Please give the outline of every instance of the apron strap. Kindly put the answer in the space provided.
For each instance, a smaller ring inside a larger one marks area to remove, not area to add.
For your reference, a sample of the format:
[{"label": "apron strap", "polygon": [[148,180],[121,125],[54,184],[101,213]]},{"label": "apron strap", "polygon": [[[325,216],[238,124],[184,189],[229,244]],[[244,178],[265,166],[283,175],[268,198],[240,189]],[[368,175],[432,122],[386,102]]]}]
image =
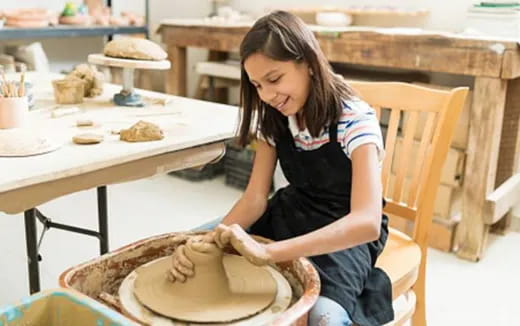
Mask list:
[{"label": "apron strap", "polygon": [[336,123],[329,125],[329,142],[333,143],[337,142],[337,123]]}]

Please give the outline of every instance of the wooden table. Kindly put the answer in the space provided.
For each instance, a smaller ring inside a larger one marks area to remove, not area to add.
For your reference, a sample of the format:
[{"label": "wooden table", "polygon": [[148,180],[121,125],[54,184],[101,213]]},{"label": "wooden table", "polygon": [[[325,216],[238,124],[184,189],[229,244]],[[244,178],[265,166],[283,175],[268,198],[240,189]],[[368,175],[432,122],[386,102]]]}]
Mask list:
[{"label": "wooden table", "polygon": [[[108,239],[106,185],[129,181],[147,177],[157,174],[206,164],[221,157],[225,150],[224,141],[235,134],[238,113],[235,107],[145,91],[138,91],[149,103],[162,101],[168,104],[150,104],[143,108],[117,107],[111,103],[112,95],[120,90],[120,86],[106,84],[102,95],[93,99],[86,99],[84,103],[76,105],[82,112],[57,118],[51,118],[51,112],[55,107],[50,80],[61,77],[58,75],[42,75],[32,74],[27,78],[34,83],[37,110],[31,111],[29,128],[35,133],[47,135],[62,145],[57,151],[37,156],[0,158],[0,170],[10,173],[0,173],[0,211],[12,214],[25,212],[25,223],[31,294],[39,290],[38,248],[36,240],[36,219],[40,220],[44,225],[98,237],[100,241],[100,252],[108,252]],[[35,208],[39,205],[67,194],[91,188],[98,188],[99,232],[51,222]],[[121,142],[118,135],[111,134],[111,130],[129,127],[140,119],[158,124],[164,130],[165,138],[160,141],[133,143]],[[94,131],[103,134],[105,139],[102,143],[94,145],[77,145],[71,142],[72,135],[89,131]],[[92,129],[76,127],[77,119],[91,119],[98,125]]]},{"label": "wooden table", "polygon": [[[481,257],[490,226],[501,219],[505,226],[510,217],[502,218],[513,204],[511,200],[513,191],[520,190],[517,182],[494,201],[487,200],[498,186],[519,171],[520,139],[519,129],[520,105],[520,51],[515,40],[470,38],[449,34],[430,33],[416,30],[349,28],[329,29],[313,27],[324,53],[330,61],[369,66],[431,72],[438,72],[471,76],[475,78],[471,112],[467,157],[464,178],[462,219],[459,223],[455,247],[459,256],[476,262]],[[167,81],[167,93],[186,96],[186,48],[191,47],[205,48],[215,52],[238,52],[240,43],[250,25],[213,26],[197,20],[170,19],[162,22],[159,32],[167,48],[172,65]]]}]

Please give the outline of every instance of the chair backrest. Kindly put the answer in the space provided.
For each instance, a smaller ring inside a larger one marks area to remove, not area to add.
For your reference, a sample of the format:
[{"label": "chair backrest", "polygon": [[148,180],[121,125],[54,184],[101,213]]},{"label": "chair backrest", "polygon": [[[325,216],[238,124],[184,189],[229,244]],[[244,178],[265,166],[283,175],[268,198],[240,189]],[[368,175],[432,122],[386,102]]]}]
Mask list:
[{"label": "chair backrest", "polygon": [[373,107],[382,125],[385,139],[385,158],[383,162],[382,177],[384,197],[387,203],[384,209],[385,213],[398,216],[414,222],[413,238],[424,251],[427,247],[427,232],[431,224],[435,199],[444,162],[468,91],[468,87],[460,87],[448,91],[435,89],[399,82],[369,82],[347,81],[361,98]]}]

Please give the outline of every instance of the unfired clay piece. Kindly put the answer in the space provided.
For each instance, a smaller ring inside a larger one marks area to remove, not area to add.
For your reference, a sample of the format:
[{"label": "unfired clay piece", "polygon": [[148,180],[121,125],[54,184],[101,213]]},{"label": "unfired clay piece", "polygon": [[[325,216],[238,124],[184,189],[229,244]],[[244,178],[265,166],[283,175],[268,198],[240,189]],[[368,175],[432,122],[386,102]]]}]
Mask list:
[{"label": "unfired clay piece", "polygon": [[163,131],[156,125],[152,123],[141,120],[128,129],[124,129],[120,131],[120,140],[131,142],[140,142],[147,141],[160,140],[164,138]]},{"label": "unfired clay piece", "polygon": [[77,144],[96,144],[102,142],[104,138],[103,135],[91,133],[87,133],[83,134],[77,135],[73,137],[73,142]]},{"label": "unfired clay piece", "polygon": [[77,104],[83,102],[84,92],[84,84],[82,81],[74,79],[63,79],[61,80],[54,80],[52,83],[54,90],[54,94],[56,103],[61,104]]},{"label": "unfired clay piece", "polygon": [[170,258],[161,259],[154,263],[140,267],[137,271],[138,276],[135,281],[134,294],[143,305],[156,312],[167,317],[185,321],[206,323],[211,322],[228,322],[249,317],[261,311],[270,305],[275,298],[277,290],[276,283],[269,271],[263,268],[250,264],[245,258],[234,255],[223,255],[223,251],[215,245],[205,246],[204,252],[193,245],[194,241],[190,239],[186,246],[185,254],[194,264],[195,275],[189,278],[183,283],[169,281],[167,275],[171,262]]},{"label": "unfired clay piece", "polygon": [[95,66],[87,64],[81,64],[76,66],[73,71],[66,76],[66,80],[67,79],[79,80],[83,82],[84,86],[84,96],[89,97],[94,97],[99,95],[102,93],[103,87],[104,78],[103,74],[96,69]]},{"label": "unfired clay piece", "polygon": [[145,60],[154,60],[159,61],[167,58],[167,53],[157,44],[151,41],[144,39],[126,37],[114,40],[107,43],[104,48],[104,55],[111,57]]},{"label": "unfired clay piece", "polygon": [[92,120],[77,120],[76,122],[76,126],[79,127],[84,127],[93,126],[94,124]]}]

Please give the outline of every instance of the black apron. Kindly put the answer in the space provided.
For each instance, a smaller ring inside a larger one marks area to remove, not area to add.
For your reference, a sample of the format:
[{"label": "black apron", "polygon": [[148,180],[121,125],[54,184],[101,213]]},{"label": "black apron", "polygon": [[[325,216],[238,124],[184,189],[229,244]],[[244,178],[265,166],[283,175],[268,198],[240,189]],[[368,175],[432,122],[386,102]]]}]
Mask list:
[{"label": "black apron", "polygon": [[[251,226],[250,232],[278,241],[305,234],[329,224],[347,215],[350,211],[351,176],[352,172],[351,162],[337,141],[337,123],[329,128],[329,142],[315,150],[305,151],[296,148],[291,132],[287,127],[285,135],[276,141],[276,150],[283,171],[290,185],[277,191],[269,200],[267,210],[255,224]],[[388,235],[388,218],[383,215],[380,238],[376,241],[333,253],[313,257],[309,258],[319,273],[321,284],[321,295],[336,301],[349,313],[351,319],[359,326],[382,325],[394,319],[391,283],[385,272],[374,266],[378,256],[382,251]]]}]

